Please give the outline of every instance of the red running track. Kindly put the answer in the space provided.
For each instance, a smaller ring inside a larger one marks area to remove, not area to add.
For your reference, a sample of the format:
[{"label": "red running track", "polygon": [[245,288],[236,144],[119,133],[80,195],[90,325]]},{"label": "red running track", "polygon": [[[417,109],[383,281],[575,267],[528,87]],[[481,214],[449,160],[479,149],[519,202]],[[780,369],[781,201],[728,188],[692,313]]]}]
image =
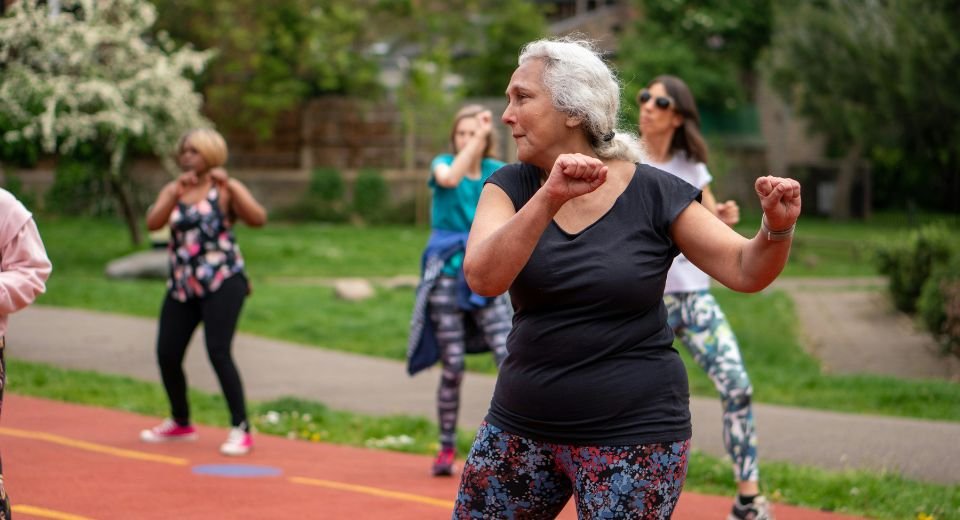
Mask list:
[{"label": "red running track", "polygon": [[[233,458],[220,455],[217,449],[226,436],[226,429],[201,426],[198,442],[152,445],[139,442],[139,431],[155,424],[158,419],[119,411],[12,395],[5,398],[0,437],[6,487],[11,497],[15,520],[46,518],[65,520],[236,519],[380,519],[412,520],[449,519],[458,479],[429,476],[430,458],[425,456],[302,441],[264,435],[256,436],[255,450],[247,457]],[[725,518],[732,498],[683,493],[675,514],[675,519],[714,520]],[[775,508],[779,520],[849,520],[853,517],[779,505]],[[275,475],[239,477],[197,473],[208,464],[231,470],[244,466],[275,471]],[[575,510],[569,506],[559,518],[576,519]]]}]

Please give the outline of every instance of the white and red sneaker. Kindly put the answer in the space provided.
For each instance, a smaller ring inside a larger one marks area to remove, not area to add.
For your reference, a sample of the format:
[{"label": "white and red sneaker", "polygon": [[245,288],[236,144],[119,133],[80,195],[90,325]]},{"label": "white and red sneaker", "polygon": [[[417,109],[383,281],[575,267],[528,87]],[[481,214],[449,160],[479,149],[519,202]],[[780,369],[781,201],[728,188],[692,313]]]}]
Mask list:
[{"label": "white and red sneaker", "polygon": [[235,427],[230,430],[227,440],[221,445],[220,450],[222,454],[230,456],[241,456],[249,453],[253,446],[252,435],[241,427]]},{"label": "white and red sneaker", "polygon": [[161,424],[150,429],[141,431],[140,437],[143,442],[158,443],[173,441],[193,441],[197,439],[198,435],[194,426],[190,425],[182,426],[178,424],[172,419],[167,418]]}]

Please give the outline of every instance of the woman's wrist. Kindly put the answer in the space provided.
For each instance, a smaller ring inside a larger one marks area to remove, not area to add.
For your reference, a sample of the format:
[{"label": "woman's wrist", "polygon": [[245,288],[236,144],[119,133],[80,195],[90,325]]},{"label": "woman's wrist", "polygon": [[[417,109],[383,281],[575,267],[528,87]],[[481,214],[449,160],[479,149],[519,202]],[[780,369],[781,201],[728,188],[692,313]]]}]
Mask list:
[{"label": "woman's wrist", "polygon": [[767,224],[766,214],[763,214],[761,221],[761,233],[768,241],[784,241],[792,239],[795,231],[796,223],[792,224],[789,228],[782,230],[772,230]]}]

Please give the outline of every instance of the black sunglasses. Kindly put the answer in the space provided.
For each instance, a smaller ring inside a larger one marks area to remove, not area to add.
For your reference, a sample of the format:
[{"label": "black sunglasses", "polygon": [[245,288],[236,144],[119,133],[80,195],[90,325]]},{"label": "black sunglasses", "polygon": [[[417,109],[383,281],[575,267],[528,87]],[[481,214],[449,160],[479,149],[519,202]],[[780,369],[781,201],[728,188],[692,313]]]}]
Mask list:
[{"label": "black sunglasses", "polygon": [[[665,110],[674,105],[674,100],[668,96],[657,96],[655,99],[655,106],[660,109]],[[644,89],[639,93],[638,100],[640,105],[644,105],[653,97],[649,90]]]}]

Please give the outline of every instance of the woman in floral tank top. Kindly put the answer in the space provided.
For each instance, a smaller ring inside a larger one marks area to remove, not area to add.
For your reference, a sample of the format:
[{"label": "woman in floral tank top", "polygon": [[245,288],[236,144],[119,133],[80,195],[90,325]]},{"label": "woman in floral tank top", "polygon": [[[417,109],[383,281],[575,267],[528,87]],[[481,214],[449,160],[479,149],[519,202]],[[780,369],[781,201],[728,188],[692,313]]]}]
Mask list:
[{"label": "woman in floral tank top", "polygon": [[222,167],[227,158],[227,146],[221,135],[212,129],[194,129],[183,135],[177,148],[177,160],[184,172],[162,189],[147,216],[147,228],[154,230],[170,225],[170,276],[158,327],[157,354],[162,380],[171,405],[171,416],[158,426],[141,432],[141,439],[146,442],[196,439],[197,433],[191,423],[185,374],[182,366],[188,344],[195,329],[202,321],[208,355],[218,378],[230,411],[232,428],[226,442],[221,445],[221,452],[227,455],[245,455],[252,448],[242,383],[231,353],[232,341],[242,306],[249,291],[243,259],[232,230],[233,223],[238,219],[253,227],[261,227],[266,221],[266,212],[240,180],[230,178]]}]

